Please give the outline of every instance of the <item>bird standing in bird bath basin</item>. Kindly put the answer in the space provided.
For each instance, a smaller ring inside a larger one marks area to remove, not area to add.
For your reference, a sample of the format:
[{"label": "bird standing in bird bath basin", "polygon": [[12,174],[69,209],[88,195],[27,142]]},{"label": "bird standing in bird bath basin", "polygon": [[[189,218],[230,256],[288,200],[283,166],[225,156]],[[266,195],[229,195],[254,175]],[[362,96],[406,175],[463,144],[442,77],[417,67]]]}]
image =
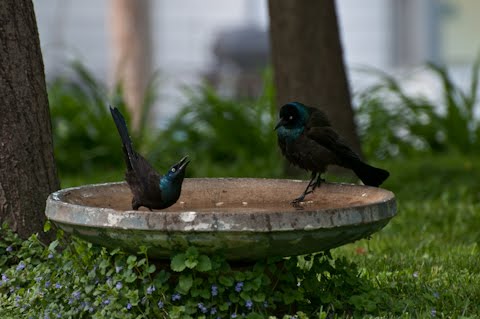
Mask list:
[{"label": "bird standing in bird bath basin", "polygon": [[194,246],[203,254],[222,254],[229,260],[253,261],[272,256],[291,256],[323,251],[366,237],[383,228],[396,213],[395,197],[390,191],[373,187],[344,184],[323,183],[303,205],[303,210],[296,209],[290,204],[291,194],[304,189],[305,182],[295,180],[240,178],[188,178],[184,181],[182,193],[177,203],[164,210],[156,211],[141,210],[137,211],[131,210],[132,195],[126,183],[113,183],[84,186],[61,190],[50,195],[47,201],[46,215],[62,229],[94,243],[109,247],[119,247],[136,254],[142,245],[147,246],[150,259],[168,259],[173,253]]},{"label": "bird standing in bird bath basin", "polygon": [[125,178],[133,194],[132,202],[132,209],[136,211],[139,207],[143,206],[149,209],[164,209],[174,204],[180,196],[186,168],[189,163],[188,158],[184,157],[170,168],[164,176],[160,175],[150,164],[144,157],[136,152],[133,147],[124,118],[118,109],[110,107],[110,110],[121,139],[127,170],[126,168]]}]

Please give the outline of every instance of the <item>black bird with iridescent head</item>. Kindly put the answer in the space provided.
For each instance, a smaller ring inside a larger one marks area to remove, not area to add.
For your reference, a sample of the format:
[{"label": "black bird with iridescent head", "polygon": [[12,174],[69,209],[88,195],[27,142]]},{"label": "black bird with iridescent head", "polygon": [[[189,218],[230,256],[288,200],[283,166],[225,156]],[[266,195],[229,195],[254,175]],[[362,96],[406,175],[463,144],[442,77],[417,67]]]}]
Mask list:
[{"label": "black bird with iridescent head", "polygon": [[143,206],[149,209],[164,209],[169,207],[175,203],[180,196],[186,168],[189,162],[185,156],[177,163],[172,166],[165,175],[160,175],[148,162],[144,157],[136,152],[133,147],[124,118],[118,109],[110,107],[110,111],[119,133],[123,146],[123,151],[127,169],[125,174],[125,178],[130,188],[133,195],[132,202],[132,209],[137,211],[139,207]]},{"label": "black bird with iridescent head", "polygon": [[301,168],[312,172],[311,179],[307,187],[300,197],[296,198],[292,203],[297,204],[305,199],[306,195],[313,192],[323,181],[321,177],[329,165],[336,165],[353,170],[365,185],[378,187],[388,178],[389,172],[385,170],[368,165],[347,145],[346,141],[333,130],[325,113],[316,108],[310,107],[298,102],[292,102],[282,106],[280,110],[280,120],[274,129],[277,131],[278,143],[283,154],[289,162]]}]

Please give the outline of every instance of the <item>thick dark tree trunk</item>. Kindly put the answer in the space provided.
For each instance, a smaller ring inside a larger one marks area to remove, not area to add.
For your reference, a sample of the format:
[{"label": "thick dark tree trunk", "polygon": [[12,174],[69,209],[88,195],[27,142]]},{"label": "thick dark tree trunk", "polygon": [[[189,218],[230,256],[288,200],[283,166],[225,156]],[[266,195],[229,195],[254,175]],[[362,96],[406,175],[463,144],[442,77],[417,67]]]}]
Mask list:
[{"label": "thick dark tree trunk", "polygon": [[48,195],[59,188],[54,161],[50,117],[45,82],[44,69],[32,0],[0,0],[0,148],[0,222],[6,221],[23,239],[36,232],[41,233],[45,220],[45,202]]},{"label": "thick dark tree trunk", "polygon": [[319,107],[326,112],[337,132],[346,138],[352,148],[360,153],[360,145],[353,116],[348,83],[345,71],[334,0],[269,0],[270,28],[271,48],[274,71],[277,99],[279,106],[291,101],[298,101],[314,107]]}]

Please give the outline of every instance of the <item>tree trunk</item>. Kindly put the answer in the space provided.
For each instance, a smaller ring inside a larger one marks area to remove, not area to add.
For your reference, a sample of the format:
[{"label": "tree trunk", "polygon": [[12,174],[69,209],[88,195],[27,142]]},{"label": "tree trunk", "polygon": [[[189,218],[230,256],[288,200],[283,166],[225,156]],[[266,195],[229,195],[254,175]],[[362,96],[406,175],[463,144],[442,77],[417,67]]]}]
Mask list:
[{"label": "tree trunk", "polygon": [[0,151],[0,222],[6,221],[23,239],[38,231],[42,237],[45,218],[45,205],[48,195],[59,188],[54,159],[50,116],[45,81],[44,68],[32,0],[1,0],[0,5]]},{"label": "tree trunk", "polygon": [[151,46],[150,21],[150,0],[110,0],[110,27],[112,46],[112,66],[114,83],[122,85],[125,99],[131,115],[133,130],[138,130],[141,123],[142,113],[142,108],[147,87],[152,74],[151,69]]},{"label": "tree trunk", "polygon": [[360,146],[352,111],[349,88],[343,58],[334,0],[269,0],[270,29],[271,47],[277,98],[277,102],[279,106],[291,101],[298,101],[313,107],[318,107],[326,112],[336,131],[346,138],[352,148],[360,154]]}]

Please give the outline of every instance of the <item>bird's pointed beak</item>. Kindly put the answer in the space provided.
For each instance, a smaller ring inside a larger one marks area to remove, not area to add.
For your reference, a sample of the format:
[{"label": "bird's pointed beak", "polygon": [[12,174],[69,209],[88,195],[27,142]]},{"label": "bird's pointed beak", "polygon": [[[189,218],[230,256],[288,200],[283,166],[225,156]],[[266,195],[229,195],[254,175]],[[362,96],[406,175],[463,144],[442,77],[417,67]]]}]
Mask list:
[{"label": "bird's pointed beak", "polygon": [[180,170],[184,170],[189,163],[190,161],[188,160],[188,156],[186,156],[182,158],[176,165],[177,166],[177,170],[182,171]]},{"label": "bird's pointed beak", "polygon": [[286,123],[286,122],[282,117],[280,120],[276,125],[274,129],[275,130],[276,130],[281,126],[285,125]]}]

